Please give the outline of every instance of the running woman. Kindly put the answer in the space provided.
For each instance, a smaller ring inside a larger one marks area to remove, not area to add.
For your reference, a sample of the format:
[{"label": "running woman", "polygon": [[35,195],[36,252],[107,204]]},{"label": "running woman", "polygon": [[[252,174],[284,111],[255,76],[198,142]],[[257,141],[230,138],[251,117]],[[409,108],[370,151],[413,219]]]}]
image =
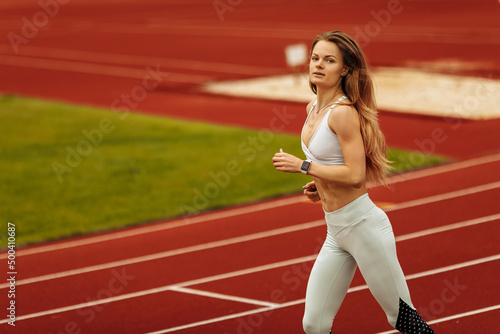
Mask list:
[{"label": "running woman", "polygon": [[304,186],[304,194],[313,202],[321,201],[327,226],[327,237],[311,271],[307,287],[303,323],[304,331],[309,334],[328,334],[358,266],[372,294],[385,312],[390,325],[405,334],[435,333],[420,316],[412,304],[408,288],[396,254],[395,240],[391,224],[386,214],[372,202],[367,193],[366,180],[370,179],[385,186],[388,168],[385,139],[379,127],[372,79],[365,56],[354,39],[339,30],[318,35],[312,44],[309,67],[309,84],[316,97],[307,107],[307,117],[301,133],[301,145],[307,160],[303,160],[281,150],[273,156],[273,164],[278,171],[293,173],[303,173],[311,176],[313,180]]}]

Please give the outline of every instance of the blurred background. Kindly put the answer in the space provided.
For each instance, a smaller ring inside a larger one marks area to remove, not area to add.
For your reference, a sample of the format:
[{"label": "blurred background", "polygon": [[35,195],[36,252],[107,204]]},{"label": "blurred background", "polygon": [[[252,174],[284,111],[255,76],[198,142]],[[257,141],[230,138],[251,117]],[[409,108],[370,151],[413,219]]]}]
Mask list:
[{"label": "blurred background", "polygon": [[[313,3],[302,1],[97,1],[59,0],[35,1],[2,1],[0,60],[1,73],[0,86],[3,101],[2,159],[3,219],[24,221],[26,243],[86,232],[88,221],[99,219],[97,230],[172,217],[231,204],[217,194],[216,199],[199,198],[200,206],[192,205],[197,193],[210,179],[207,172],[220,169],[233,156],[257,165],[253,158],[262,158],[262,167],[279,145],[245,142],[245,138],[213,139],[219,146],[229,147],[224,157],[188,141],[193,135],[177,134],[158,125],[156,130],[173,137],[162,142],[144,138],[143,133],[154,133],[134,118],[136,114],[166,116],[173,119],[208,123],[296,136],[302,127],[304,103],[312,98],[305,77],[307,54],[311,42],[318,33],[331,30],[342,30],[356,38],[367,56],[375,74],[382,126],[391,147],[416,151],[427,155],[436,153],[450,159],[461,159],[497,148],[496,143],[473,135],[458,149],[453,140],[443,140],[437,145],[425,141],[433,136],[432,129],[416,128],[394,118],[399,113],[438,116],[454,127],[444,137],[458,139],[465,130],[462,125],[470,119],[498,118],[499,36],[497,1],[318,1]],[[277,179],[270,168],[265,170],[273,187],[292,182],[290,187],[264,191],[238,200],[245,202],[292,192],[302,179]],[[39,105],[40,101],[63,102],[72,106],[99,108],[113,113],[114,119],[87,111],[55,111],[54,106]],[[61,233],[37,238],[52,223],[37,225],[40,221],[54,221]],[[193,170],[185,167],[217,159],[219,164]],[[249,181],[242,178],[238,188],[247,194]],[[29,115],[18,111],[29,108],[24,103],[38,105]],[[197,149],[209,155],[209,159],[195,158]],[[145,156],[136,156],[127,151],[134,147]],[[273,116],[283,123],[270,129]],[[290,144],[289,151],[301,154],[296,144]],[[295,53],[287,57],[286,49],[295,46]],[[145,211],[133,218],[129,212]],[[68,220],[73,220],[71,231],[67,231]],[[164,173],[169,171],[180,173],[177,177]],[[21,102],[24,97],[36,100]],[[113,224],[110,216],[118,216]],[[487,136],[486,130],[477,136]]]},{"label": "blurred background", "polygon": [[318,33],[340,29],[357,39],[369,61],[376,81],[381,125],[397,172],[497,154],[500,150],[498,131],[500,115],[500,3],[495,0],[398,0],[308,1],[288,0],[5,0],[0,3],[0,210],[0,248],[7,250],[7,223],[16,224],[16,246],[42,245],[137,226],[145,226],[176,218],[187,224],[200,213],[299,194],[307,177],[276,174],[270,160],[280,148],[302,157],[299,135],[305,116],[305,104],[314,97],[308,90],[306,75],[309,47]]}]

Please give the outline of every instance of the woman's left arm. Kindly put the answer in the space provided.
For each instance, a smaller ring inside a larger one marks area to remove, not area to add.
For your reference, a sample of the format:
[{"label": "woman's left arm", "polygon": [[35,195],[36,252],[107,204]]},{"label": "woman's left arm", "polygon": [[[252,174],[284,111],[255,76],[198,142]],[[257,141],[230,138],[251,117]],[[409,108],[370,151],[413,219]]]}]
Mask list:
[{"label": "woman's left arm", "polygon": [[[328,122],[331,129],[337,134],[343,155],[345,165],[339,166],[333,166],[325,165],[313,162],[310,167],[308,174],[312,176],[337,185],[346,186],[361,187],[365,183],[366,177],[366,158],[363,141],[360,130],[360,124],[358,114],[355,108],[351,106],[338,106],[330,115]],[[302,160],[290,154],[281,151],[273,156],[273,164],[278,171],[294,173],[301,172],[300,168],[302,164]]]}]

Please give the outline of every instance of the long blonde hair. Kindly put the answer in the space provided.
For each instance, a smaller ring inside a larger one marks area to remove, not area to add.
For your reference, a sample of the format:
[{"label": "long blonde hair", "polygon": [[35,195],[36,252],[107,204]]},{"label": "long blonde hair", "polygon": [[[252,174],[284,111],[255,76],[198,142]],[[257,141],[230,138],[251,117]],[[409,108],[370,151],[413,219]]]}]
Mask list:
[{"label": "long blonde hair", "polygon": [[[372,77],[370,73],[366,59],[357,42],[352,38],[346,34],[340,31],[333,31],[323,33],[317,36],[312,45],[311,50],[311,55],[315,46],[318,42],[323,40],[335,43],[340,49],[342,53],[344,65],[348,68],[348,73],[342,78],[341,87],[351,102],[349,104],[355,107],[359,115],[361,132],[363,140],[366,158],[367,177],[382,185],[387,185],[386,174],[392,168],[387,164],[390,162],[387,158],[386,153],[387,147],[384,136],[379,126],[377,114],[375,97]],[[309,81],[310,88],[317,95],[317,86]]]}]

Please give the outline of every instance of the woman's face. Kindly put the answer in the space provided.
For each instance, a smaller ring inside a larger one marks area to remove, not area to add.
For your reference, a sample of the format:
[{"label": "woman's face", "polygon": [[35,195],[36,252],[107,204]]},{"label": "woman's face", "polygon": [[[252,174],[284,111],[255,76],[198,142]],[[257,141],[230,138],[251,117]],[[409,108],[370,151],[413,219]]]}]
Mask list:
[{"label": "woman's face", "polygon": [[314,47],[310,58],[309,71],[309,78],[312,83],[319,87],[320,86],[327,88],[339,85],[342,74],[347,71],[344,66],[342,54],[340,49],[335,43],[323,40],[320,40]]}]

